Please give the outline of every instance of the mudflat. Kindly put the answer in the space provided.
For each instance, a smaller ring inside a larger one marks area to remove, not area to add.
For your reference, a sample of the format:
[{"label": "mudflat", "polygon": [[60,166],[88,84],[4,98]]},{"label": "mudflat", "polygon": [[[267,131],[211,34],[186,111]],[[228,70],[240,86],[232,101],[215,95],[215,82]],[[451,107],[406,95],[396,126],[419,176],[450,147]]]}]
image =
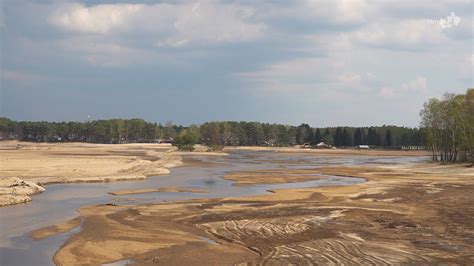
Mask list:
[{"label": "mudflat", "polygon": [[[109,206],[94,206],[84,207],[79,210],[83,230],[70,238],[54,256],[54,262],[60,265],[78,264],[98,264],[130,259],[139,266],[153,263],[170,265],[189,264],[223,265],[240,263],[273,264],[306,264],[310,263],[333,264],[364,264],[443,263],[466,264],[474,260],[474,196],[474,169],[467,165],[448,166],[433,164],[415,164],[411,165],[343,167],[328,167],[310,170],[315,174],[321,174],[362,177],[368,181],[359,185],[276,190],[271,194],[249,197],[195,200],[151,205]],[[233,180],[247,182],[252,174],[252,170],[244,173],[231,173]],[[287,175],[290,182],[296,170],[288,169],[278,172],[280,179]],[[59,227],[42,228],[41,235],[52,235]],[[263,171],[255,171],[256,177],[261,176]]]}]

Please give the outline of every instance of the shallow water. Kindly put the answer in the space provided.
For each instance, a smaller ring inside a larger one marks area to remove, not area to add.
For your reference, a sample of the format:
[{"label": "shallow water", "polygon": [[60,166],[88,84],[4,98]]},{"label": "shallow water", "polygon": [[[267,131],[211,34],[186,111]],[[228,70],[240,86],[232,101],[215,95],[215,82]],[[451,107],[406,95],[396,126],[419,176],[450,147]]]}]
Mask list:
[{"label": "shallow water", "polygon": [[[248,196],[269,193],[268,190],[290,188],[295,188],[331,185],[350,185],[363,182],[362,178],[354,178],[314,175],[318,180],[302,182],[281,184],[268,184],[245,186],[235,186],[233,181],[226,180],[222,178],[227,172],[263,169],[303,169],[334,165],[395,164],[428,161],[426,157],[380,157],[360,156],[328,157],[319,155],[301,154],[287,154],[271,152],[258,152],[240,151],[233,152],[227,156],[185,156],[188,158],[202,163],[185,165],[171,170],[171,174],[166,176],[151,177],[145,180],[103,183],[58,184],[48,185],[44,193],[34,196],[31,203],[17,205],[0,208],[0,265],[52,265],[52,255],[69,237],[81,229],[77,228],[70,232],[58,235],[39,241],[33,241],[26,235],[30,231],[75,217],[77,214],[75,210],[82,206],[107,203],[128,204],[153,203],[200,198],[214,198],[234,196]],[[115,196],[107,193],[114,191],[162,187],[190,187],[208,190],[210,193],[162,192]]]}]

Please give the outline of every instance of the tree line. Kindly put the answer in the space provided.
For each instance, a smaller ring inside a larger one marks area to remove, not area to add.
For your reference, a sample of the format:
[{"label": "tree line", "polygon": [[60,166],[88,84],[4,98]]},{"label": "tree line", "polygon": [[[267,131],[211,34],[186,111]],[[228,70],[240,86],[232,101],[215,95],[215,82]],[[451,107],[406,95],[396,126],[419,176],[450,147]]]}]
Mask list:
[{"label": "tree line", "polygon": [[446,93],[443,98],[439,99],[435,98],[430,99],[425,103],[420,115],[422,119],[421,126],[425,128],[427,132],[427,142],[432,151],[433,161],[448,162],[467,161],[474,162],[474,89],[472,88],[467,90],[465,94],[458,94]]},{"label": "tree line", "polygon": [[199,143],[214,147],[222,147],[227,145],[238,146],[274,146],[315,145],[321,142],[338,147],[349,147],[361,145],[366,145],[389,148],[414,147],[420,148],[426,146],[426,134],[423,129],[393,126],[365,127],[334,127],[314,128],[305,123],[298,126],[240,121],[219,121],[207,122],[199,126],[195,125],[185,127],[167,122],[165,125],[147,122],[142,119],[121,119],[99,120],[84,122],[47,122],[15,121],[5,118],[0,118],[0,138],[42,142],[75,142],[108,143],[153,142],[172,140],[183,147],[190,144]]},{"label": "tree line", "polygon": [[417,128],[413,128],[393,126],[367,127],[334,127],[314,128],[305,123],[298,126],[294,126],[253,122],[217,121],[219,122],[207,122],[200,126],[199,131],[200,135],[200,139],[204,144],[211,145],[256,146],[272,146],[315,145],[321,142],[338,147],[349,147],[361,145],[368,145],[376,147],[382,147],[393,148],[405,146],[410,146],[423,147],[425,144],[424,131]]},{"label": "tree line", "polygon": [[7,118],[0,118],[0,139],[16,139],[25,141],[48,142],[78,142],[101,143],[118,143],[141,142],[153,142],[159,139],[169,139],[179,134],[183,127],[168,123],[164,126],[160,124],[147,122],[142,119],[120,119],[98,120],[87,122],[55,122],[37,121],[33,122],[29,121],[14,121]]}]

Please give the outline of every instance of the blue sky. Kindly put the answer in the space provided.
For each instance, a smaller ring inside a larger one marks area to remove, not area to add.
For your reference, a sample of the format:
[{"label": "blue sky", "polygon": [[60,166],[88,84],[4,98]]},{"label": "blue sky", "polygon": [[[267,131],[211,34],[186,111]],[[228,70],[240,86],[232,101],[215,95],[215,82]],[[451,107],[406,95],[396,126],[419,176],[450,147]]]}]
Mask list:
[{"label": "blue sky", "polygon": [[431,1],[375,1],[371,0],[323,1],[97,1],[37,1],[3,0],[0,16],[1,44],[1,70],[0,115],[19,120],[75,120],[140,117],[150,121],[188,124],[214,120],[242,120],[296,124],[305,122],[315,126],[351,125],[356,126],[389,124],[417,126],[423,102],[430,97],[440,97],[446,91],[460,93],[473,86],[473,6],[471,0]]}]

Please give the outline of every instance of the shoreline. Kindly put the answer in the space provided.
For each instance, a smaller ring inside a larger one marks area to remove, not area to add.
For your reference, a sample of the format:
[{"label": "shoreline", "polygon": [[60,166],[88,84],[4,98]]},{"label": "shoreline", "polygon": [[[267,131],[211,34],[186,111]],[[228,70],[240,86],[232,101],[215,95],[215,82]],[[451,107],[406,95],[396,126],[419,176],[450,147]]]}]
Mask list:
[{"label": "shoreline", "polygon": [[111,182],[120,181],[141,180],[151,176],[164,175],[169,174],[169,169],[183,164],[181,156],[224,156],[228,155],[225,150],[263,151],[287,153],[296,153],[315,154],[327,156],[349,156],[356,155],[373,156],[377,155],[392,156],[423,156],[428,154],[420,151],[394,151],[339,149],[335,150],[329,149],[303,149],[291,147],[226,147],[223,152],[212,152],[204,151],[205,147],[201,146],[194,152],[183,152],[168,144],[133,143],[123,144],[110,144],[68,143],[41,143],[14,141],[2,141],[0,145],[3,157],[0,161],[0,207],[10,205],[30,202],[33,195],[44,192],[46,184]]},{"label": "shoreline", "polygon": [[151,193],[160,192],[175,193],[179,192],[190,193],[208,193],[209,191],[207,190],[194,188],[180,187],[164,187],[160,188],[154,188],[142,189],[128,190],[124,190],[108,192],[108,194],[115,195],[129,195],[138,194]]},{"label": "shoreline", "polygon": [[223,151],[266,151],[284,153],[301,153],[325,155],[336,156],[353,155],[370,156],[407,156],[411,157],[416,156],[429,156],[431,155],[430,151],[424,150],[394,150],[372,149],[364,150],[366,149],[357,149],[353,148],[341,149],[323,149],[309,148],[287,147],[272,147],[250,146],[226,146]]},{"label": "shoreline", "polygon": [[150,176],[165,175],[170,173],[169,169],[183,164],[181,156],[175,153],[175,148],[170,145],[156,144],[116,144],[112,145],[104,144],[70,143],[37,143],[10,141],[0,143],[2,154],[0,161],[0,207],[16,204],[30,202],[33,195],[43,192],[47,184],[72,183],[85,183],[108,182],[145,179]]},{"label": "shoreline", "polygon": [[[425,164],[390,166],[328,167],[317,169],[319,174],[365,177],[367,182],[350,186],[334,186],[276,190],[270,194],[248,197],[234,197],[215,199],[204,199],[158,204],[119,206],[88,206],[79,209],[80,217],[84,220],[82,231],[69,239],[54,256],[54,263],[64,264],[81,262],[88,263],[104,263],[128,259],[141,263],[148,263],[156,258],[163,264],[191,263],[193,256],[200,254],[206,264],[220,262],[227,264],[247,262],[254,263],[278,263],[329,262],[344,263],[351,262],[382,263],[427,262],[464,263],[468,256],[474,256],[474,247],[465,241],[472,236],[468,228],[472,228],[474,222],[463,217],[469,214],[473,199],[468,197],[474,192],[474,175],[470,169],[460,166],[445,166]],[[458,228],[455,232],[447,229],[454,225]],[[301,252],[311,253],[311,258],[303,256]],[[449,203],[438,199],[450,197]],[[217,244],[210,244],[203,236]],[[364,250],[363,256],[356,250]]]}]

